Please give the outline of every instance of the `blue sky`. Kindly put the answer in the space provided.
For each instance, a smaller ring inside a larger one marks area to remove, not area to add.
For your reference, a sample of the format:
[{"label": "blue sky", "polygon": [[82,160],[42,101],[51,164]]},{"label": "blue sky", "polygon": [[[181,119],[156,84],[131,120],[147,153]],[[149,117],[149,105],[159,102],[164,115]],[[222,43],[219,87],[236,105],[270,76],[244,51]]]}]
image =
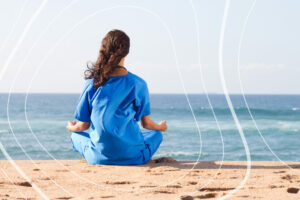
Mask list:
[{"label": "blue sky", "polygon": [[[109,30],[116,28],[125,31],[131,39],[131,47],[130,52],[125,61],[125,66],[130,71],[144,78],[147,82],[151,93],[184,93],[180,79],[181,73],[187,93],[204,93],[204,88],[211,93],[223,93],[219,72],[218,59],[220,29],[224,10],[225,1],[213,0],[175,1],[170,0],[160,1],[156,0],[152,1],[101,1],[97,0],[87,1],[80,0],[76,1],[70,0],[66,1],[52,0],[47,2],[25,36],[0,80],[0,92],[34,92],[79,93],[83,85],[83,74],[87,61],[95,61],[102,39]],[[230,93],[241,93],[241,86],[245,93],[268,94],[300,94],[299,84],[300,70],[300,53],[299,1],[258,0],[248,21],[240,54],[240,65],[237,66],[238,49],[242,28],[253,1],[243,1],[235,0],[230,2],[229,14],[224,39],[224,76]],[[28,23],[43,1],[39,0],[14,0],[10,1],[1,1],[0,12],[1,29],[0,34],[0,70],[2,70]],[[199,50],[197,42],[197,28],[199,32]],[[203,81],[201,79],[200,67],[202,67]],[[199,23],[196,27],[195,14]],[[193,5],[197,13],[193,13]],[[40,38],[31,51],[32,46]],[[239,79],[239,72],[241,76],[241,85]]]}]

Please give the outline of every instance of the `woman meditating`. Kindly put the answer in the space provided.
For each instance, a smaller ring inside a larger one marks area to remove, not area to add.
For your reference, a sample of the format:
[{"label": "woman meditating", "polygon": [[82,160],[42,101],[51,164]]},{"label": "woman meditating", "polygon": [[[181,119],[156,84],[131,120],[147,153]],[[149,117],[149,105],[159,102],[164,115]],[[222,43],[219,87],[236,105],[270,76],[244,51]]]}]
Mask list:
[{"label": "woman meditating", "polygon": [[[103,38],[102,43],[97,61],[87,68],[85,72],[85,77],[86,81],[73,117],[78,121],[69,121],[66,128],[71,132],[71,141],[73,146],[73,150],[77,151],[85,158],[88,163],[93,164],[122,165],[137,165],[147,163],[151,158],[158,148],[163,139],[161,131],[167,131],[166,121],[163,121],[158,124],[152,121],[150,117],[150,105],[148,88],[146,82],[138,76],[128,71],[124,66],[124,60],[129,52],[130,44],[130,39],[123,31],[117,30],[112,30]],[[147,132],[141,132],[138,122],[140,121],[143,128],[151,130]],[[83,132],[91,127],[90,132]]]}]

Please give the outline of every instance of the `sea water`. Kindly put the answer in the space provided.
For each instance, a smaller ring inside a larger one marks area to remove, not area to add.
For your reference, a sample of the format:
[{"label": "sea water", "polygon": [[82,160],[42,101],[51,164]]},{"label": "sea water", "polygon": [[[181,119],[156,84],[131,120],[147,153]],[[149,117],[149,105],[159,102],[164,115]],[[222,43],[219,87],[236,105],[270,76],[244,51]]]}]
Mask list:
[{"label": "sea water", "polygon": [[[171,156],[176,160],[246,160],[245,145],[249,147],[251,160],[259,160],[278,161],[278,159],[285,161],[300,161],[300,95],[230,95],[238,121],[235,122],[224,95],[218,94],[209,94],[208,96],[200,94],[150,94],[152,120],[158,122],[162,120],[167,120],[168,130],[163,135],[163,142],[154,157]],[[28,94],[28,97],[24,94],[0,94],[0,141],[5,149],[12,159],[81,159],[79,153],[73,151],[70,139],[70,134],[65,128],[68,120],[72,120],[74,111],[80,94]],[[0,159],[6,159],[5,155],[0,150]],[[237,128],[237,122],[242,127],[242,133]],[[246,143],[242,140],[241,134],[245,135]]]}]

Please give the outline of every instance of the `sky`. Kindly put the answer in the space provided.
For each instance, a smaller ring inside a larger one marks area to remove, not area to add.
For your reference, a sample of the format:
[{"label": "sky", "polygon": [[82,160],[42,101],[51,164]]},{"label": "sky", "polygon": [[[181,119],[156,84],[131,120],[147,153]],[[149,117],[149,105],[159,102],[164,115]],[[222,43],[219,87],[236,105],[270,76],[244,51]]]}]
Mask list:
[{"label": "sky", "polygon": [[[2,0],[0,8],[0,75],[0,92],[59,93],[80,93],[84,83],[83,74],[87,62],[96,60],[102,39],[110,29],[120,29],[127,33],[131,41],[130,52],[125,60],[125,68],[146,80],[150,93],[224,93],[220,78],[219,54],[221,27],[224,13],[225,0],[189,0],[183,1],[163,0],[117,0],[109,1],[93,0],[89,1],[79,0],[50,0],[43,4],[47,0],[16,0],[6,1]],[[244,37],[240,45],[243,27],[254,0],[231,0],[224,35],[223,58],[224,75],[227,89],[229,93],[263,94],[300,94],[300,50],[299,1],[289,0],[257,0],[245,27]],[[34,14],[39,10],[38,16]]]}]

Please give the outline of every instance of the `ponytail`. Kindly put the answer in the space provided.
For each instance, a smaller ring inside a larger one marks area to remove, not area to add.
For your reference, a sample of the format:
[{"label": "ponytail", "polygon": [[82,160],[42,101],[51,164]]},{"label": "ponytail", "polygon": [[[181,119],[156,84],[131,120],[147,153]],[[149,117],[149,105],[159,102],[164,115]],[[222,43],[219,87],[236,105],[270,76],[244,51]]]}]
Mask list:
[{"label": "ponytail", "polygon": [[87,63],[87,69],[84,74],[86,79],[94,78],[93,84],[96,89],[102,85],[110,78],[111,74],[119,64],[122,58],[126,56],[129,52],[130,44],[130,39],[123,31],[115,29],[107,33],[107,35],[103,38],[102,43],[96,63]]}]

